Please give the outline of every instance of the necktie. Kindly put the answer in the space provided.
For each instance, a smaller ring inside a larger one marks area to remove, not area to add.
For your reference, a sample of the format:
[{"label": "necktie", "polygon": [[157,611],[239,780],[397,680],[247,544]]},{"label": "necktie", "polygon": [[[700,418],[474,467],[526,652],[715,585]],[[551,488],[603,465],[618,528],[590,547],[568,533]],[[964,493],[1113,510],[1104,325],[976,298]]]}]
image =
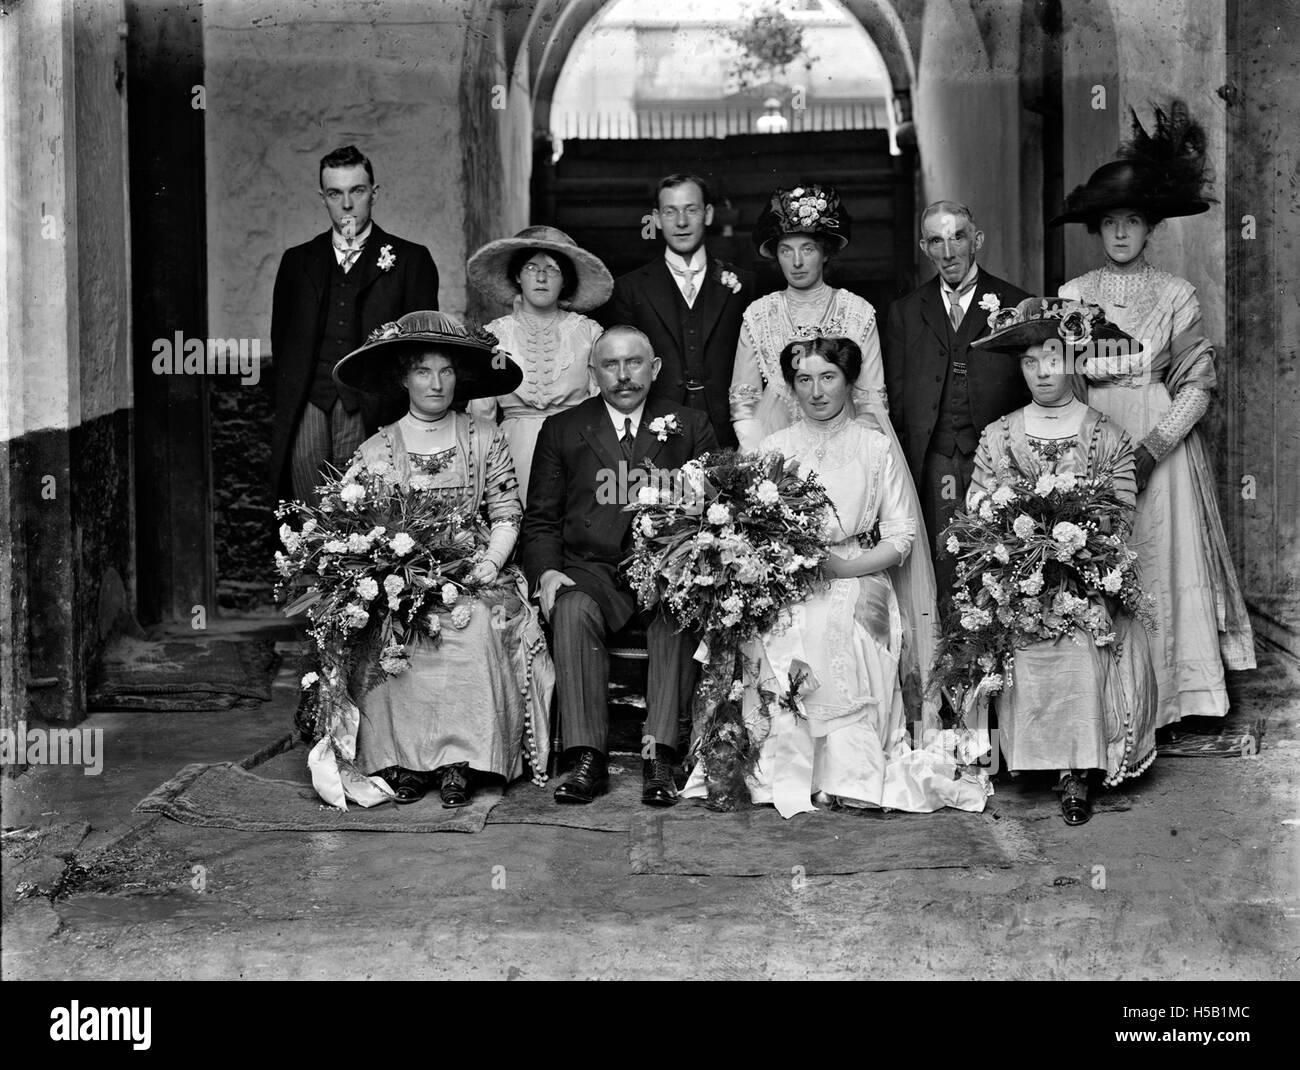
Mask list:
[{"label": "necktie", "polygon": [[359,245],[351,248],[344,246],[336,246],[337,249],[344,254],[342,262],[340,266],[344,273],[348,273],[363,251],[363,246]]},{"label": "necktie", "polygon": [[620,439],[620,446],[624,457],[630,466],[633,458],[634,437],[632,429],[632,422],[629,418],[625,418],[623,434]]},{"label": "necktie", "polygon": [[692,304],[697,292],[694,277],[701,272],[704,268],[678,268],[669,264],[670,269],[675,275],[684,280],[683,296],[688,305]]},{"label": "necktie", "polygon": [[976,278],[972,278],[969,282],[963,285],[958,290],[950,290],[945,293],[949,303],[949,318],[955,330],[959,328],[964,317],[964,313],[960,302],[962,297],[971,292],[975,288]]}]

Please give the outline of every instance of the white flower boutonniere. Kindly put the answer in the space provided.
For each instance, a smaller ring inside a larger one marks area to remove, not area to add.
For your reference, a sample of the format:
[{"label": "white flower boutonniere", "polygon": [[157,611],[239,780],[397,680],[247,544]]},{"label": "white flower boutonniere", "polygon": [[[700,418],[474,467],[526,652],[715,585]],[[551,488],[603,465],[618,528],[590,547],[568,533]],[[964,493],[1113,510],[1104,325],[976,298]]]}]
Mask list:
[{"label": "white flower boutonniere", "polygon": [[739,293],[742,288],[742,285],[736,274],[730,270],[723,270],[718,277],[720,284],[729,288],[733,293]]},{"label": "white flower boutonniere", "polygon": [[396,258],[392,250],[391,244],[386,244],[381,247],[377,261],[377,265],[380,270],[386,272],[391,270],[394,266],[396,262]]},{"label": "white flower boutonniere", "polygon": [[669,415],[655,418],[648,425],[649,430],[662,442],[667,440],[670,435],[679,435],[683,432],[676,414]]},{"label": "white flower boutonniere", "polygon": [[1000,299],[995,293],[986,293],[981,296],[979,303],[979,307],[988,312],[995,312],[1001,307],[1000,303]]}]

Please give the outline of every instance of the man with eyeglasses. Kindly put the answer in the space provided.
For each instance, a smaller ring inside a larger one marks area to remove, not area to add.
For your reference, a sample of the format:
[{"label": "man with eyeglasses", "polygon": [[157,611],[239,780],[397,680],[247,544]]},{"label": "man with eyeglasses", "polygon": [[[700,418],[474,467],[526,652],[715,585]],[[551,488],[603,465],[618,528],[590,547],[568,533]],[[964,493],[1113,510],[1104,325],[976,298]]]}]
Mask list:
[{"label": "man with eyeglasses", "polygon": [[921,499],[923,516],[931,541],[941,615],[951,598],[956,561],[940,551],[940,537],[966,496],[981,431],[987,424],[1029,403],[1030,397],[1017,363],[970,347],[973,341],[989,332],[988,320],[993,308],[1013,308],[1029,294],[979,267],[975,260],[985,240],[966,205],[944,200],[930,205],[921,216],[920,248],[939,274],[890,305],[882,350],[890,412]]},{"label": "man with eyeglasses", "polygon": [[323,157],[319,164],[320,198],[330,218],[330,229],[283,253],[273,291],[271,342],[276,419],[273,431],[271,476],[277,497],[315,501],[315,490],[326,462],[344,471],[358,445],[381,424],[401,414],[386,411],[384,400],[336,386],[332,378],[333,367],[341,358],[361,345],[370,331],[415,309],[437,309],[438,273],[428,248],[384,231],[371,217],[379,191],[370,160],[350,144]]},{"label": "man with eyeglasses", "polygon": [[704,243],[706,229],[713,222],[713,198],[705,180],[694,174],[674,173],[659,180],[652,219],[664,242],[662,255],[616,280],[612,297],[596,317],[607,327],[618,324],[633,325],[647,336],[662,366],[651,393],[706,413],[721,446],[738,445],[730,417],[728,394],[744,309],[752,298],[752,274],[709,256]]}]

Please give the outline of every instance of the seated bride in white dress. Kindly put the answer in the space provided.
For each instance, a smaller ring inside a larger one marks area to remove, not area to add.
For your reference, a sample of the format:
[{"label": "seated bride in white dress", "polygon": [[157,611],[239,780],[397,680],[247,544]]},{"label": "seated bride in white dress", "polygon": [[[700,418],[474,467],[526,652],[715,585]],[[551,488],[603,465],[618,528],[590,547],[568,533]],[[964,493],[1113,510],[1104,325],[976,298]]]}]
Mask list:
[{"label": "seated bride in white dress", "polygon": [[[788,344],[780,354],[780,372],[797,401],[801,418],[762,439],[759,450],[780,452],[820,478],[835,508],[826,520],[833,549],[825,566],[830,587],[794,607],[789,625],[763,635],[744,650],[747,668],[742,711],[752,744],[760,747],[758,762],[748,782],[753,802],[774,804],[783,817],[818,809],[814,804],[930,812],[946,806],[981,811],[989,790],[985,776],[958,773],[952,757],[911,748],[899,674],[900,659],[907,637],[890,571],[909,557],[919,524],[907,492],[905,477],[884,434],[853,419],[847,400],[864,364],[860,347],[849,338],[819,338]],[[759,691],[788,696],[793,675],[800,682],[794,711],[772,702],[765,714]],[[705,798],[707,787],[701,762],[682,795]],[[871,542],[878,521],[880,542]]]}]

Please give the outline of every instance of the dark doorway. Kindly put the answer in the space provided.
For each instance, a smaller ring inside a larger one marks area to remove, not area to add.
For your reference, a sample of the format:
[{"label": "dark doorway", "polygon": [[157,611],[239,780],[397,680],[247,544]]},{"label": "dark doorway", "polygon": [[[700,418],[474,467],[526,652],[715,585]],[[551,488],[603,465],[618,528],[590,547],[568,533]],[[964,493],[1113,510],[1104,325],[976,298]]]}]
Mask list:
[{"label": "dark doorway", "polygon": [[646,262],[659,251],[658,236],[645,228],[656,182],[665,174],[678,171],[697,172],[713,185],[717,202],[709,243],[716,256],[755,271],[760,295],[785,285],[775,265],[758,257],[751,240],[753,226],[775,187],[817,181],[837,186],[852,217],[852,243],[831,267],[827,280],[861,295],[882,312],[891,300],[913,284],[912,223],[914,212],[915,154],[891,155],[886,129],[778,134],[745,134],[719,138],[679,139],[566,139],[560,159],[552,166],[543,141],[535,155],[532,222],[555,225],[600,257],[616,277]]}]

